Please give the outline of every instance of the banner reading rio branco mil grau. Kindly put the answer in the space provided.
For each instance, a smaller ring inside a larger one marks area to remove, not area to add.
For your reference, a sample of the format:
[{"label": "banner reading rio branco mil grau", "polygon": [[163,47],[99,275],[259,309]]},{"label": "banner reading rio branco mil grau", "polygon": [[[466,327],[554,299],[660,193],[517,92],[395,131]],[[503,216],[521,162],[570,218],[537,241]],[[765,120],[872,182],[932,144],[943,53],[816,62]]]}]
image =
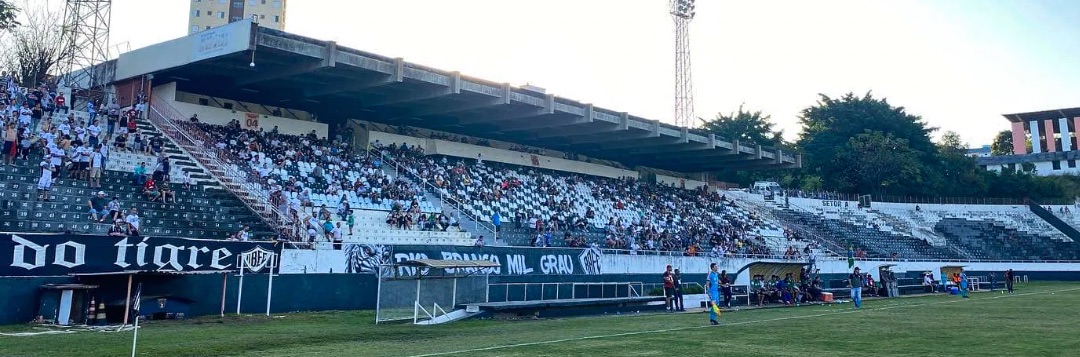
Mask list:
[{"label": "banner reading rio branco mil grau", "polygon": [[117,237],[92,235],[0,234],[0,253],[0,268],[0,276],[58,276],[85,273],[101,273],[131,271],[200,272],[211,271],[236,271],[237,257],[247,253],[251,257],[253,252],[279,252],[272,242],[246,242],[177,238],[141,237]]}]

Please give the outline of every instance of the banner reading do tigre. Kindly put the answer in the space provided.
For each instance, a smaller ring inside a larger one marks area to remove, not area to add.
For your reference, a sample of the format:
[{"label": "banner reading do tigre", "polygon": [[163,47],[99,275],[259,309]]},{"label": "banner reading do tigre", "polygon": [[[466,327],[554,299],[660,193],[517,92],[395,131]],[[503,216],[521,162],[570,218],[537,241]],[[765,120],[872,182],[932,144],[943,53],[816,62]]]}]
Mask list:
[{"label": "banner reading do tigre", "polygon": [[0,276],[57,276],[75,274],[133,271],[201,272],[208,271],[236,271],[237,257],[246,253],[250,256],[259,256],[251,252],[279,252],[272,242],[246,242],[179,238],[98,236],[92,235],[0,234],[0,253],[0,271]]}]

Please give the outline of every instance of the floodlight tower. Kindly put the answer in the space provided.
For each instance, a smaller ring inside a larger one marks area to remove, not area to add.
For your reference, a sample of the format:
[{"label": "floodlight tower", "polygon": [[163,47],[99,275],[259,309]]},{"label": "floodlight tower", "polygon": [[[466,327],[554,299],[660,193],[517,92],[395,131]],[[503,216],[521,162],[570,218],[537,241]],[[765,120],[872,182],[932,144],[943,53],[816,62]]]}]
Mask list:
[{"label": "floodlight tower", "polygon": [[689,25],[691,21],[695,16],[695,0],[669,0],[670,12],[675,24],[675,61],[676,67],[675,90],[675,124],[680,127],[689,127],[695,119],[693,93],[693,84],[691,72]]},{"label": "floodlight tower", "polygon": [[109,37],[111,18],[111,6],[112,0],[66,0],[62,38],[62,51],[58,62],[59,68],[57,73],[63,77],[63,82],[67,87],[85,89],[101,89],[107,84],[102,71],[92,67],[110,60]]}]

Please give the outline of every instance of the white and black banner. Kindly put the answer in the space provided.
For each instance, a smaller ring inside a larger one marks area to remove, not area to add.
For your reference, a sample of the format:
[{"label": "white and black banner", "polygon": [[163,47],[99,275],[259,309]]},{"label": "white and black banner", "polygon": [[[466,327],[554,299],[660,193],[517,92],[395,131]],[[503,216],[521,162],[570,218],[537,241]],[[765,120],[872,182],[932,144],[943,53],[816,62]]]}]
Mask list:
[{"label": "white and black banner", "polygon": [[[251,252],[263,252],[267,254],[280,250],[271,242],[246,242],[177,238],[141,237],[119,237],[88,235],[0,234],[0,251],[7,252],[0,255],[0,276],[55,276],[75,274],[139,271],[188,272],[223,271],[235,271],[239,255]],[[246,254],[252,261],[247,263],[257,266],[262,263],[258,254]]]}]

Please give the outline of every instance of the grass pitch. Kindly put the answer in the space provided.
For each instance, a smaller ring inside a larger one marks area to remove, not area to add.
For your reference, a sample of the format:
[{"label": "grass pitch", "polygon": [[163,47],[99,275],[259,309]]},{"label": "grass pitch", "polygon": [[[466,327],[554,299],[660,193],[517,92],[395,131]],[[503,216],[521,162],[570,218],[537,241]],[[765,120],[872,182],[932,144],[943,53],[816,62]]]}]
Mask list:
[{"label": "grass pitch", "polygon": [[[708,327],[706,314],[650,314],[523,321],[467,321],[438,326],[416,326],[404,324],[373,325],[373,312],[342,312],[283,314],[270,318],[255,316],[198,318],[186,321],[150,322],[140,328],[139,356],[193,356],[637,356],[683,356],[706,355],[743,356],[917,356],[940,355],[1001,356],[1075,356],[1080,350],[1077,328],[1080,323],[1080,283],[1033,283],[1019,286],[1015,295],[975,292],[969,300],[943,295],[867,301],[861,310],[853,310],[851,304],[771,309],[723,313],[721,326]],[[131,331],[115,333],[93,332],[17,337],[0,335],[0,356],[126,356],[130,354]],[[0,332],[36,331],[24,326],[4,326]]]}]

